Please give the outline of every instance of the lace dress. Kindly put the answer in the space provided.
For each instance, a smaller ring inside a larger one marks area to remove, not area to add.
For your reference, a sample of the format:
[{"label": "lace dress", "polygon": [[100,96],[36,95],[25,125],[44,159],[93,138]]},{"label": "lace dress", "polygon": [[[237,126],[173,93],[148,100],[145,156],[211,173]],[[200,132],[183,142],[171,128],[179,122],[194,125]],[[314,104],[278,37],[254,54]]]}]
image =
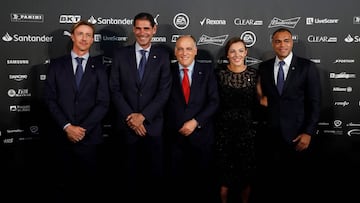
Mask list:
[{"label": "lace dress", "polygon": [[248,184],[253,181],[256,167],[255,162],[255,131],[253,119],[253,114],[258,102],[256,96],[257,69],[247,67],[243,72],[237,73],[231,71],[227,68],[222,68],[217,71],[217,75],[219,86],[220,102],[220,106],[217,117],[216,126],[216,162],[221,184],[227,186],[240,186]]}]

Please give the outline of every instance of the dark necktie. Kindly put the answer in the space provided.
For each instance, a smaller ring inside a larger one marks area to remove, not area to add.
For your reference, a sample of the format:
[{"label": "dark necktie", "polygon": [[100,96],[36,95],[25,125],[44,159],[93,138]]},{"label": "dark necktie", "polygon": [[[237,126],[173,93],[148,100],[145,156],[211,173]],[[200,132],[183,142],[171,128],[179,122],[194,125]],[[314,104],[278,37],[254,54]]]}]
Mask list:
[{"label": "dark necktie", "polygon": [[182,87],[186,103],[187,104],[189,100],[190,94],[190,84],[188,74],[188,68],[183,68],[183,74],[184,72],[182,83]]},{"label": "dark necktie", "polygon": [[148,51],[144,50],[140,50],[140,52],[142,56],[140,61],[138,70],[140,79],[141,81],[144,73],[146,62],[146,52]]},{"label": "dark necktie", "polygon": [[283,66],[285,63],[284,61],[280,61],[279,64],[279,69],[277,77],[277,88],[280,95],[282,94],[284,83],[284,73]]},{"label": "dark necktie", "polygon": [[83,69],[82,62],[84,58],[78,57],[76,57],[77,65],[75,75],[77,87],[79,88],[82,76],[83,76]]}]

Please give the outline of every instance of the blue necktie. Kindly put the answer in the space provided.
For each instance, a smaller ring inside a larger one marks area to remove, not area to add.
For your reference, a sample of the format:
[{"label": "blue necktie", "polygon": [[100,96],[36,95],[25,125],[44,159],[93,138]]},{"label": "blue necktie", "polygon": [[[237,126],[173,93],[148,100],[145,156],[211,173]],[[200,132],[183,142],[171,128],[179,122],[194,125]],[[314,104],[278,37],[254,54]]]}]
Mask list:
[{"label": "blue necktie", "polygon": [[282,94],[284,83],[284,73],[283,66],[285,63],[284,61],[280,61],[279,64],[279,69],[277,77],[277,88],[280,95]]},{"label": "blue necktie", "polygon": [[140,61],[138,70],[140,79],[141,81],[144,73],[146,62],[146,52],[148,51],[144,50],[140,50],[140,52],[142,56]]},{"label": "blue necktie", "polygon": [[76,57],[77,65],[75,75],[77,87],[79,88],[79,87],[83,73],[83,69],[82,62],[84,58]]}]

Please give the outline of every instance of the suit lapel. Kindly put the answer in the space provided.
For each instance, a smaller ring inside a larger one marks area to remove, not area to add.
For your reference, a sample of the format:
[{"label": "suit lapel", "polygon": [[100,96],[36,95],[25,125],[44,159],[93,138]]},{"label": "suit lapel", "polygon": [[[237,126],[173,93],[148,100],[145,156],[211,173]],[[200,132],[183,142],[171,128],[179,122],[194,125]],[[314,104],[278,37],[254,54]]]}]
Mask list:
[{"label": "suit lapel", "polygon": [[139,80],[141,83],[142,84],[144,84],[148,78],[152,71],[151,68],[154,68],[158,66],[158,52],[157,52],[155,47],[151,47],[147,60],[145,67],[143,78],[141,81]]},{"label": "suit lapel", "polygon": [[182,88],[181,79],[180,74],[179,65],[178,63],[174,63],[171,67],[172,74],[173,80],[173,90],[179,93],[174,94],[180,97],[179,101],[183,101],[184,105],[185,104],[185,100]]},{"label": "suit lapel", "polygon": [[77,90],[77,88],[75,76],[73,67],[71,55],[69,55],[65,58],[64,63],[64,67],[66,70],[66,74],[68,77],[66,78],[72,80],[67,82],[71,82],[71,85],[75,93]]},{"label": "suit lapel", "polygon": [[284,84],[283,93],[287,92],[286,91],[286,90],[291,83],[292,80],[294,80],[296,69],[297,71],[295,64],[297,64],[296,60],[296,56],[294,54],[290,65],[289,68],[286,79]]},{"label": "suit lapel", "polygon": [[192,76],[192,81],[190,89],[190,94],[189,103],[195,97],[196,93],[200,91],[201,84],[203,84],[203,76],[205,73],[203,66],[202,66],[195,62],[194,67],[194,68],[191,78]]},{"label": "suit lapel", "polygon": [[89,57],[87,62],[86,65],[83,76],[80,83],[79,90],[81,90],[86,82],[84,81],[87,81],[90,76],[95,70],[95,65],[93,63],[93,58],[91,57]]},{"label": "suit lapel", "polygon": [[276,82],[275,83],[276,79],[274,76],[275,62],[275,58],[272,59],[274,60],[269,61],[269,67],[272,67],[267,69],[269,72],[267,75],[269,75],[271,78],[270,77],[271,85],[273,87],[273,91],[274,91],[278,92]]}]

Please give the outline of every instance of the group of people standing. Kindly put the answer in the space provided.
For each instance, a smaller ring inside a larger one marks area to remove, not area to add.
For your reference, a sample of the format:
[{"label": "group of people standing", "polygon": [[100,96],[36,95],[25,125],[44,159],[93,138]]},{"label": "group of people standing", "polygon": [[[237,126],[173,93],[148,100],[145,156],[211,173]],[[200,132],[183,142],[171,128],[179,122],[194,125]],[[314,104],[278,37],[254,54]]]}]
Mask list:
[{"label": "group of people standing", "polygon": [[[320,109],[320,89],[319,74],[315,66],[311,61],[294,55],[292,51],[293,42],[291,32],[283,27],[275,31],[272,37],[272,43],[276,56],[260,64],[259,69],[246,66],[246,58],[248,50],[244,41],[238,37],[231,38],[225,46],[225,54],[229,62],[226,66],[213,68],[211,64],[200,63],[196,59],[197,51],[196,40],[190,35],[183,35],[177,39],[174,51],[177,62],[170,64],[170,53],[165,49],[150,42],[157,30],[157,26],[152,15],[148,13],[140,13],[135,16],[133,23],[133,30],[136,40],[134,44],[120,48],[114,52],[109,74],[102,63],[90,56],[89,51],[94,39],[94,26],[86,21],[80,21],[74,25],[71,34],[73,46],[70,54],[51,61],[48,72],[45,89],[45,100],[52,118],[56,121],[56,126],[51,133],[56,149],[59,177],[59,200],[68,196],[79,200],[95,198],[98,185],[98,147],[103,141],[101,129],[103,119],[113,104],[115,117],[113,125],[117,136],[121,137],[122,154],[117,155],[121,161],[123,171],[119,183],[125,187],[124,196],[118,197],[134,203],[153,200],[157,202],[214,202],[229,203],[237,201],[245,203],[271,201],[282,202],[299,202],[305,189],[297,186],[301,181],[305,181],[309,169],[307,163],[306,153],[318,121]],[[283,73],[282,90],[278,90],[277,72]],[[274,188],[272,184],[283,179],[287,180],[280,184],[280,188]],[[263,133],[259,136],[259,123],[265,123]],[[259,145],[255,145],[257,136],[261,138]],[[291,196],[284,195],[284,191],[288,191]],[[75,82],[80,76],[80,84]]]}]

